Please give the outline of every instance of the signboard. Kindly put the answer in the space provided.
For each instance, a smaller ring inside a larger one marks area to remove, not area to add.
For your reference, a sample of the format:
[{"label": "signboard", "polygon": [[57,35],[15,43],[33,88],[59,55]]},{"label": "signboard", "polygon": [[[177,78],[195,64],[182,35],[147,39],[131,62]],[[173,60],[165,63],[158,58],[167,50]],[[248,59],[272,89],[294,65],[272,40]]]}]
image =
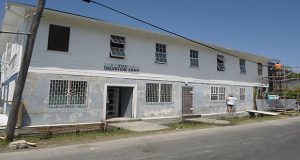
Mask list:
[{"label": "signboard", "polygon": [[107,71],[113,71],[128,72],[139,72],[140,70],[138,66],[134,66],[128,65],[119,64],[105,63],[104,66],[104,70]]}]

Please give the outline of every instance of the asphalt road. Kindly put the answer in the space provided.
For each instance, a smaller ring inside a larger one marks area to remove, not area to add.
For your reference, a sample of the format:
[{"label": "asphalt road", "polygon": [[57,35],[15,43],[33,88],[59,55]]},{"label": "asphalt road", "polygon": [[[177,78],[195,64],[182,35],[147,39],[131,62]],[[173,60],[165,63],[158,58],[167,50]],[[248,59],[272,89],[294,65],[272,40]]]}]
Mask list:
[{"label": "asphalt road", "polygon": [[195,130],[187,131],[130,138],[76,145],[52,148],[47,148],[16,152],[4,153],[0,153],[0,160],[90,160],[300,160],[300,118],[292,118],[290,119],[279,120],[236,126],[223,127]]}]

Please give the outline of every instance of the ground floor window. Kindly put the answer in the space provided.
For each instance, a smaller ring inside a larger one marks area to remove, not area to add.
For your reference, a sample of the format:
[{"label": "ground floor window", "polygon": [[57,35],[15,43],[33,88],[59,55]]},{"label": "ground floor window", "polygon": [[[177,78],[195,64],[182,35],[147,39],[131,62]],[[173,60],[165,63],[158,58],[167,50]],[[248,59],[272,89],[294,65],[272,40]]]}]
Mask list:
[{"label": "ground floor window", "polygon": [[146,102],[172,102],[172,84],[167,84],[151,83],[147,83],[146,86]]},{"label": "ground floor window", "polygon": [[245,93],[245,88],[240,88],[240,100],[245,100],[245,96],[246,98]]},{"label": "ground floor window", "polygon": [[61,80],[52,80],[50,81],[49,100],[49,107],[87,107],[87,81],[81,81]]},{"label": "ground floor window", "polygon": [[211,101],[221,101],[225,100],[225,95],[226,93],[225,94],[225,90],[226,92],[225,87],[211,87]]}]

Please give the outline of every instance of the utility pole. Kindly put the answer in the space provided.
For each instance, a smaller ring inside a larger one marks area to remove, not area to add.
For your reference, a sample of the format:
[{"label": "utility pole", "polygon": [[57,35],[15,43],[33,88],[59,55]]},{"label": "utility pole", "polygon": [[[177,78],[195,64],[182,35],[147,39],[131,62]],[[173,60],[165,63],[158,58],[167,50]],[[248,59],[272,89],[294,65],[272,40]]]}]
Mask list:
[{"label": "utility pole", "polygon": [[6,130],[6,137],[5,137],[7,141],[13,141],[15,130],[16,125],[18,116],[18,112],[21,104],[22,96],[26,79],[31,59],[33,49],[36,36],[38,28],[43,12],[46,1],[47,0],[38,0],[37,8],[33,17],[31,27],[29,33],[31,34],[27,36],[27,42],[24,54],[22,58],[20,69],[16,83],[15,90],[13,96],[11,108],[9,114]]}]

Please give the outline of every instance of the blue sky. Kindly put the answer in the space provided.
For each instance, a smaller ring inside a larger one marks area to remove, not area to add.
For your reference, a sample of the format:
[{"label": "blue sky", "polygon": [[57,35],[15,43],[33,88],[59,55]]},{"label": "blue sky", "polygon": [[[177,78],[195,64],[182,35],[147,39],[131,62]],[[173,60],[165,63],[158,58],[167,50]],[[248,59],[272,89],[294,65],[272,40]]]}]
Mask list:
[{"label": "blue sky", "polygon": [[[98,2],[105,4],[122,11],[177,33],[193,39],[222,46],[273,58],[279,59],[286,65],[294,67],[300,67],[300,0],[95,0]],[[155,29],[118,14],[96,5],[85,3],[80,0],[47,0],[46,7],[65,11],[101,19],[125,25],[156,31]],[[0,0],[0,13],[1,23],[4,11],[5,0]],[[28,4],[36,4],[38,0],[16,0],[14,1]]]}]

